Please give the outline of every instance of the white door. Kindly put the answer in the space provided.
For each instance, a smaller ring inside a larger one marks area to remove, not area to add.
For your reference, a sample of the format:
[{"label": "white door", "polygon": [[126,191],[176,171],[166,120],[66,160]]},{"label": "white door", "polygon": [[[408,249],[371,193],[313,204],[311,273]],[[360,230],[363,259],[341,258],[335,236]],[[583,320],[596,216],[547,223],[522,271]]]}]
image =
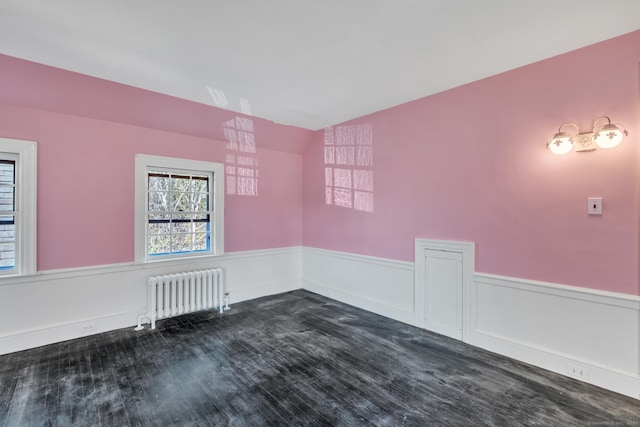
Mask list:
[{"label": "white door", "polygon": [[444,335],[461,340],[463,336],[463,256],[462,252],[426,249],[424,253],[425,257],[424,263],[425,293],[424,310],[425,318],[425,328]]}]

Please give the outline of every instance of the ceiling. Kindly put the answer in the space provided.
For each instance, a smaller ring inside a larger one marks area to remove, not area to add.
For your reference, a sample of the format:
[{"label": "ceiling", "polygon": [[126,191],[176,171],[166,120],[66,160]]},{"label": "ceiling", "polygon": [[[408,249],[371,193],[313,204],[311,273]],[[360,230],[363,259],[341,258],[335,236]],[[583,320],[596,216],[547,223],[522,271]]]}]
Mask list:
[{"label": "ceiling", "polygon": [[225,0],[0,0],[0,53],[98,77],[287,124],[315,130],[419,98],[635,30],[640,29],[640,0]]}]

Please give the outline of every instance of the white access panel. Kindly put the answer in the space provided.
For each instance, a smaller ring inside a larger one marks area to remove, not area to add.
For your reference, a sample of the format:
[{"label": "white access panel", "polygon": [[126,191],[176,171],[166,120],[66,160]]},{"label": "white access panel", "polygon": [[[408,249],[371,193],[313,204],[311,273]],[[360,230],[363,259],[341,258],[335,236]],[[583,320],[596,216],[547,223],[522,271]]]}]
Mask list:
[{"label": "white access panel", "polygon": [[425,257],[425,300],[424,304],[425,310],[425,329],[457,339],[462,340],[463,336],[463,256],[462,252],[429,249],[424,251]]}]

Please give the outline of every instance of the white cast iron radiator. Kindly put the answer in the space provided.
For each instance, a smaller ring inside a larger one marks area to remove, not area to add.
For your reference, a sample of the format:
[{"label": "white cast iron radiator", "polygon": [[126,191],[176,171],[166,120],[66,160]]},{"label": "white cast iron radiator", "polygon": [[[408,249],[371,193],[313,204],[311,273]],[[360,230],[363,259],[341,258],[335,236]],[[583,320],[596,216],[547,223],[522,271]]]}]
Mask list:
[{"label": "white cast iron radiator", "polygon": [[147,280],[148,294],[147,314],[139,316],[137,331],[142,329],[142,320],[146,318],[151,324],[151,328],[155,329],[156,320],[212,308],[218,308],[221,314],[228,306],[228,294],[224,294],[224,276],[222,268],[212,268],[210,269],[183,272],[149,277]]}]

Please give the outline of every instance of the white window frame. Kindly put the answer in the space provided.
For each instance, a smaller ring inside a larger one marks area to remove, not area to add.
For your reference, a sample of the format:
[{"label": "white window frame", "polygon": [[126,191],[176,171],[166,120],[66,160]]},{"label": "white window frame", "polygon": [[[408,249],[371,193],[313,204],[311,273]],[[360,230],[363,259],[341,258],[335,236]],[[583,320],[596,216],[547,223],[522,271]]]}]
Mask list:
[{"label": "white window frame", "polygon": [[[153,262],[165,260],[222,255],[224,251],[224,164],[211,162],[142,154],[137,154],[135,158],[135,262]],[[212,237],[209,251],[180,254],[170,254],[158,256],[149,256],[147,252],[147,225],[148,185],[147,175],[149,170],[154,168],[161,170],[178,170],[191,171],[197,173],[209,173],[213,175],[212,197],[213,209],[215,213],[211,222],[211,229]]]},{"label": "white window frame", "polygon": [[0,138],[0,156],[15,159],[15,258],[15,265],[13,270],[0,271],[0,277],[32,274],[36,273],[37,266],[37,142],[4,138]]}]

